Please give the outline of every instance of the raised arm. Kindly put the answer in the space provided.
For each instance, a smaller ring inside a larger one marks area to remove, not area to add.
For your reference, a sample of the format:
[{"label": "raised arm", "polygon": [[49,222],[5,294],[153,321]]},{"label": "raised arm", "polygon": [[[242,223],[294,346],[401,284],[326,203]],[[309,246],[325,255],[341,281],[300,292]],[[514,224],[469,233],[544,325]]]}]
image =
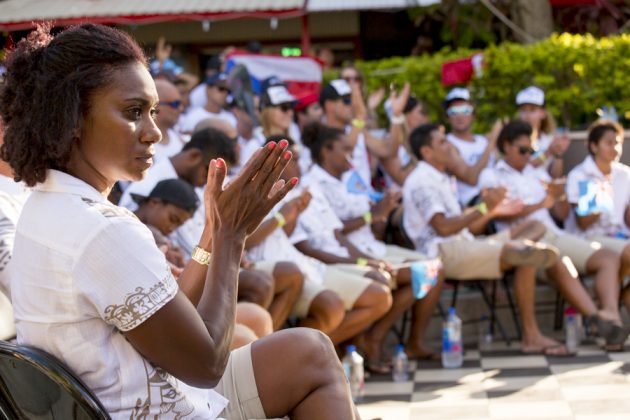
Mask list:
[{"label": "raised arm", "polygon": [[200,243],[201,248],[212,251],[212,257],[208,266],[193,260],[187,266],[179,280],[181,289],[175,297],[139,326],[124,333],[128,340],[149,361],[192,386],[210,388],[216,386],[223,374],[228,358],[235,320],[236,297],[239,264],[247,235],[254,231],[268,212],[296,184],[295,178],[287,184],[277,180],[292,155],[286,151],[286,141],[259,150],[233,182],[224,189],[222,185],[226,174],[226,164],[221,160],[211,161],[205,195],[206,225]]}]

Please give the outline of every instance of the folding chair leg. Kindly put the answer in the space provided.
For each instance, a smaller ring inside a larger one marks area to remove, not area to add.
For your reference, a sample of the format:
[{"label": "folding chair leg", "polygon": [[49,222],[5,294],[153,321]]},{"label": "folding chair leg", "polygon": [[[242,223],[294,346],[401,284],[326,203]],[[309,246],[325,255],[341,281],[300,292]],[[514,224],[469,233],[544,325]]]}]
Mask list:
[{"label": "folding chair leg", "polygon": [[517,340],[522,340],[522,334],[518,317],[516,309],[511,291],[509,287],[508,281],[505,275],[502,280],[506,293],[512,316],[516,328],[517,336]]},{"label": "folding chair leg", "polygon": [[458,297],[459,281],[457,281],[454,283],[454,287],[451,302],[451,307],[456,308],[457,298]]},{"label": "folding chair leg", "polygon": [[[477,282],[477,286],[481,293],[483,299],[487,306],[490,311],[491,327],[492,331],[494,328],[494,324],[496,323],[502,338],[506,343],[509,347],[511,344],[511,340],[507,335],[500,320],[496,316],[496,308],[492,299],[487,294],[481,282]],[[496,284],[497,283],[493,282],[493,296],[496,292]]]},{"label": "folding chair leg", "polygon": [[554,330],[557,331],[561,330],[563,328],[563,324],[564,318],[563,320],[564,310],[564,299],[559,292],[556,291],[555,313],[554,318]]}]

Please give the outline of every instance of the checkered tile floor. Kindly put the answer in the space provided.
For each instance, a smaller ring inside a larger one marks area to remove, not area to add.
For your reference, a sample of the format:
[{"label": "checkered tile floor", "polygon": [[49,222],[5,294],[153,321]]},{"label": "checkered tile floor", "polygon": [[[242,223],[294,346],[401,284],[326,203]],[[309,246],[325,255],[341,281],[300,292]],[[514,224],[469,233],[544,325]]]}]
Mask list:
[{"label": "checkered tile floor", "polygon": [[384,420],[433,419],[465,420],[480,419],[530,419],[579,420],[596,419],[601,420],[630,419],[630,351],[622,353],[606,353],[594,344],[582,344],[577,355],[572,357],[551,357],[521,354],[517,342],[508,347],[502,343],[493,343],[489,350],[466,350],[464,366],[458,369],[443,369],[439,362],[411,362],[414,373],[408,382],[394,383],[389,376],[372,375],[367,380],[365,398],[359,409],[363,419],[380,418]]}]

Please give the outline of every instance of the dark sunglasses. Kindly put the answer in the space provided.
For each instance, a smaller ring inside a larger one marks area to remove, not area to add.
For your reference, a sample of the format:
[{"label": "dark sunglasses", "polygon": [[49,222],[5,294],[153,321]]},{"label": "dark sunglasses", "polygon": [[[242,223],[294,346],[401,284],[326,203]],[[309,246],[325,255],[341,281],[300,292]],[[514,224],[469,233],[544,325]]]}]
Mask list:
[{"label": "dark sunglasses", "polygon": [[518,149],[519,154],[524,155],[530,154],[531,155],[535,153],[536,152],[533,148],[525,146],[519,146]]},{"label": "dark sunglasses", "polygon": [[168,106],[175,109],[179,109],[182,105],[183,102],[180,100],[176,100],[172,101],[160,101],[159,104],[160,105]]},{"label": "dark sunglasses", "polygon": [[351,105],[352,101],[350,96],[343,96],[341,99],[345,105]]},{"label": "dark sunglasses", "polygon": [[285,103],[275,106],[280,109],[282,111],[286,113],[293,110],[292,104],[290,103]]},{"label": "dark sunglasses", "polygon": [[220,86],[214,86],[220,91],[218,92],[226,93],[230,93],[230,89],[226,87]]},{"label": "dark sunglasses", "polygon": [[358,82],[362,82],[362,77],[360,76],[350,76],[346,77],[343,77],[344,80],[349,83],[349,82],[354,81]]}]

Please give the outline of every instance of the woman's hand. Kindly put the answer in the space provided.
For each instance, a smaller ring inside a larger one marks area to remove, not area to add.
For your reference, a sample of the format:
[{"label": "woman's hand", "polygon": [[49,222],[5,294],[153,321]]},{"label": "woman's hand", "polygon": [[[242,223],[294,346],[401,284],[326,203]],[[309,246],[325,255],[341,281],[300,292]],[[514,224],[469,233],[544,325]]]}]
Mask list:
[{"label": "woman's hand", "polygon": [[244,236],[252,233],[268,213],[297,183],[297,178],[293,178],[286,183],[278,178],[292,157],[291,152],[285,150],[289,143],[285,140],[281,140],[278,144],[271,142],[256,152],[237,176],[224,188],[223,184],[227,171],[227,166],[222,159],[212,160],[209,167],[208,176],[204,199],[206,210],[206,225],[216,233],[222,231]]}]

